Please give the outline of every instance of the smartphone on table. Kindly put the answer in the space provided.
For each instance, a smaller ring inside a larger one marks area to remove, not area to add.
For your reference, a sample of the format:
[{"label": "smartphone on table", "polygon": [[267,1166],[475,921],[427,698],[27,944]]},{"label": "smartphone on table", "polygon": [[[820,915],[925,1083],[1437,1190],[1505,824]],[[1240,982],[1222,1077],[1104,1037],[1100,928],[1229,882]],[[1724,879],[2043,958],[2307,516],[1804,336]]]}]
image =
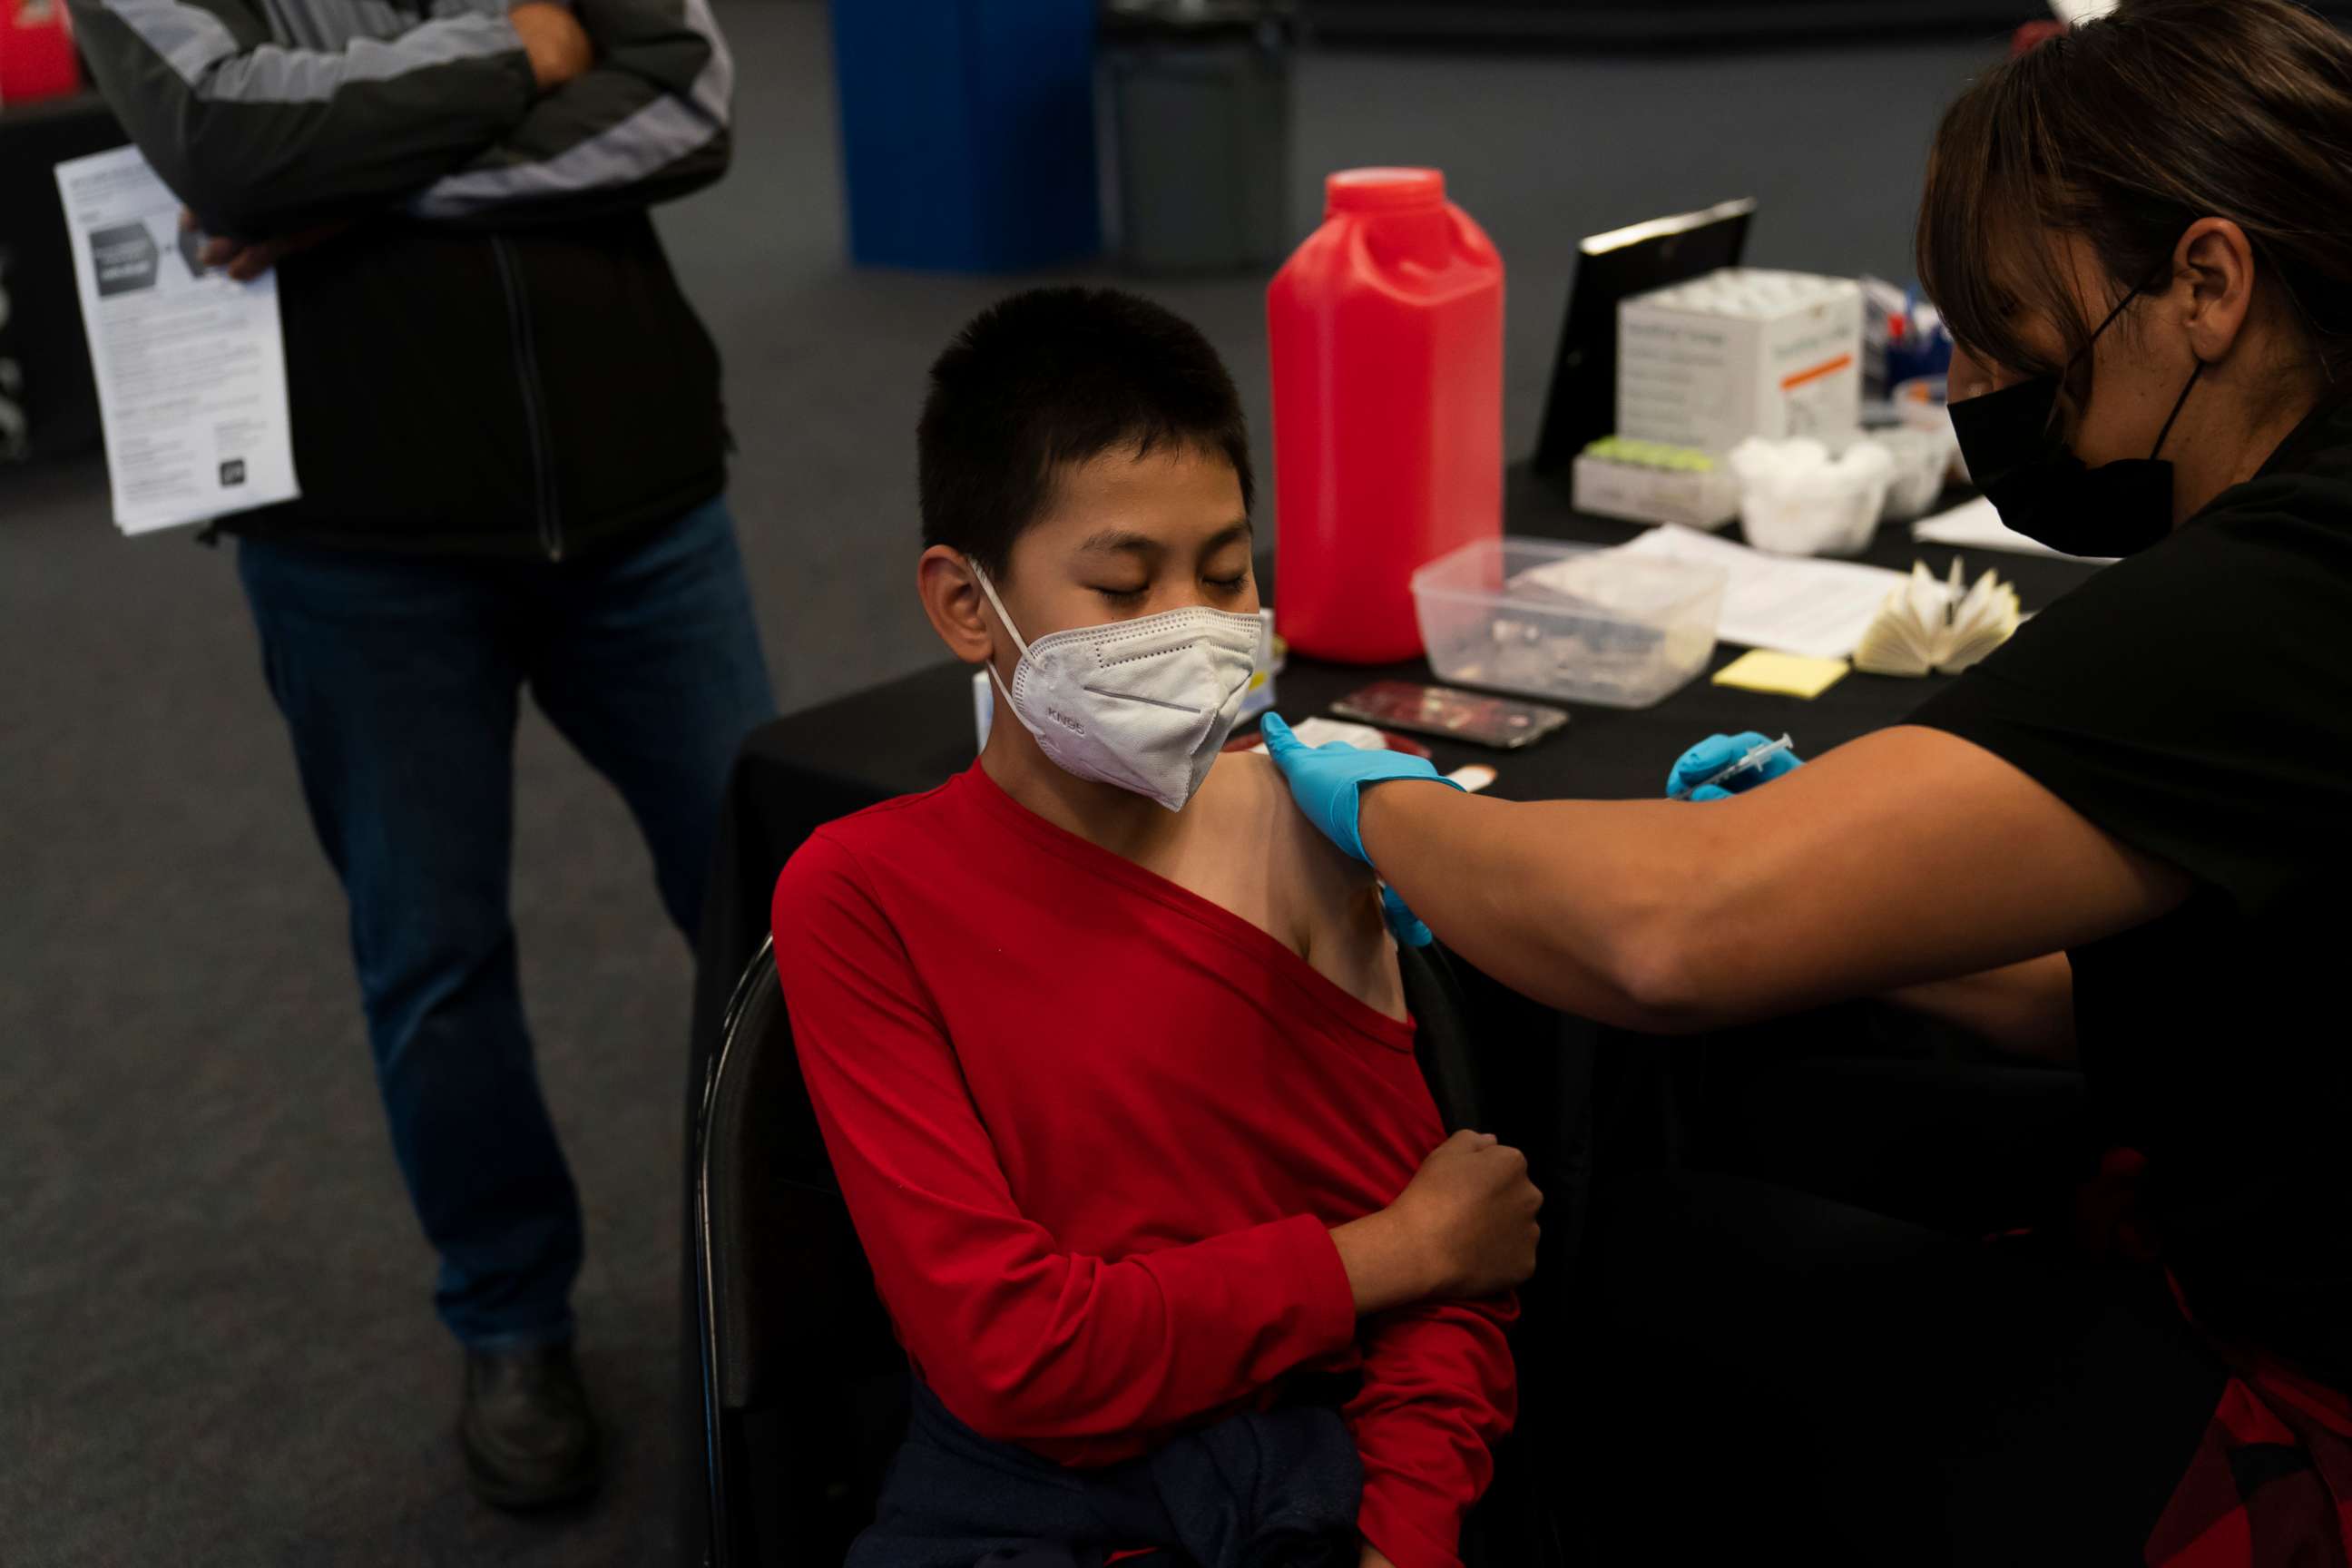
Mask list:
[{"label": "smartphone on table", "polygon": [[1565,710],[1540,704],[1459,689],[1402,681],[1381,681],[1360,689],[1332,704],[1332,711],[1340,717],[1380,727],[1475,743],[1502,750],[1517,750],[1567,725],[1570,716]]}]

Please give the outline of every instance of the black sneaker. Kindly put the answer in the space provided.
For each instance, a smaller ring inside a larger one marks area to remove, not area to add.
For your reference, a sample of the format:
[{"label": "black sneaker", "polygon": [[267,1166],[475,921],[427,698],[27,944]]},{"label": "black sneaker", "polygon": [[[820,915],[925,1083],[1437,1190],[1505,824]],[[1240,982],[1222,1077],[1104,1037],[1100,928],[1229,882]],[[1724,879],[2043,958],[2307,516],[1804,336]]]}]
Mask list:
[{"label": "black sneaker", "polygon": [[599,1479],[599,1443],[594,1421],[569,1342],[489,1352],[466,1352],[460,1434],[469,1487],[483,1500],[505,1510],[530,1510],[577,1500],[593,1491]]}]

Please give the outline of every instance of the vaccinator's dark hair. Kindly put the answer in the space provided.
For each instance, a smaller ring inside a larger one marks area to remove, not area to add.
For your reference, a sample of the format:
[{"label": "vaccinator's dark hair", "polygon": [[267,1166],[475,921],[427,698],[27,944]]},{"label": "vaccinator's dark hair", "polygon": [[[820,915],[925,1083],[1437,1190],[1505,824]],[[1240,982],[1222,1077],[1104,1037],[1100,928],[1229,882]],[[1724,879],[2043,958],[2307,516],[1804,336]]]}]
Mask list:
[{"label": "vaccinator's dark hair", "polygon": [[1067,287],[1026,290],[990,307],[966,325],[934,363],[919,431],[919,500],[926,544],[946,544],[975,559],[993,577],[1003,578],[1013,540],[1047,510],[1059,469],[1118,449],[1139,457],[1164,446],[1189,446],[1231,463],[1247,511],[1254,493],[1245,418],[1232,378],[1205,337],[1181,317],[1138,296],[1113,289]]},{"label": "vaccinator's dark hair", "polygon": [[[2257,259],[2257,289],[2275,285],[2308,336],[2315,367],[2331,379],[2352,369],[2352,44],[2335,26],[2289,0],[2126,0],[2110,16],[2079,26],[1985,73],[1946,112],[1933,142],[1915,241],[1919,277],[1961,344],[1995,363],[2033,374],[2060,370],[2021,339],[2016,313],[2034,309],[2058,322],[2069,356],[2080,352],[2099,318],[2134,289],[2161,280],[2182,233],[2200,216],[2228,217],[2243,229]],[[2107,299],[2088,320],[2067,286],[2053,236],[2073,234],[2086,241],[2107,272]]]}]

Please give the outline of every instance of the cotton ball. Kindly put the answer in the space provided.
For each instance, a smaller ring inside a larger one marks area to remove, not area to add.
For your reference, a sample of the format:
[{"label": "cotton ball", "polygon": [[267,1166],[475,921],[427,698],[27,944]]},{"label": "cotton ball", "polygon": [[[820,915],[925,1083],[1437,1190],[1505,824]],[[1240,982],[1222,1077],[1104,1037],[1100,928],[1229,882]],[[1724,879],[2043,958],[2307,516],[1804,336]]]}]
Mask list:
[{"label": "cotton ball", "polygon": [[1727,463],[1743,487],[1759,487],[1768,482],[1780,472],[1782,464],[1779,444],[1756,437],[1749,437],[1737,445],[1727,456]]},{"label": "cotton ball", "polygon": [[1810,495],[1821,493],[1822,479],[1831,471],[1827,448],[1819,441],[1806,437],[1780,440],[1751,437],[1741,442],[1729,455],[1727,460],[1744,492],[1780,495],[1801,492]]},{"label": "cotton ball", "polygon": [[1787,488],[1788,493],[1816,505],[1830,502],[1852,493],[1857,483],[1843,466],[1824,463],[1800,470],[1793,476]]},{"label": "cotton ball", "polygon": [[1844,470],[1849,482],[1863,483],[1892,477],[1895,468],[1894,455],[1884,447],[1871,441],[1862,441],[1850,447],[1840,460],[1839,467]]}]

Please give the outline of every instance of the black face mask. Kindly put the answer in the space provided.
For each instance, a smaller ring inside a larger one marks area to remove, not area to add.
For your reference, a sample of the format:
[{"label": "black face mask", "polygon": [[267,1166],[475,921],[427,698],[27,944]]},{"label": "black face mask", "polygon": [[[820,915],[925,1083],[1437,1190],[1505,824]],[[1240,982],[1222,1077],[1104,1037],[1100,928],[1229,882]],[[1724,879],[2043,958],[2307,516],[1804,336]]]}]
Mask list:
[{"label": "black face mask", "polygon": [[[2135,553],[2163,539],[2172,529],[2173,465],[2156,458],[2202,370],[2201,361],[2184,387],[2147,459],[2125,459],[2090,468],[2075,456],[2056,430],[2055,411],[2063,374],[2036,378],[1952,404],[1948,409],[1969,474],[2010,528],[2063,553],[2106,558]],[[2140,289],[2135,288],[2100,324],[2065,370],[2069,371]]]}]

